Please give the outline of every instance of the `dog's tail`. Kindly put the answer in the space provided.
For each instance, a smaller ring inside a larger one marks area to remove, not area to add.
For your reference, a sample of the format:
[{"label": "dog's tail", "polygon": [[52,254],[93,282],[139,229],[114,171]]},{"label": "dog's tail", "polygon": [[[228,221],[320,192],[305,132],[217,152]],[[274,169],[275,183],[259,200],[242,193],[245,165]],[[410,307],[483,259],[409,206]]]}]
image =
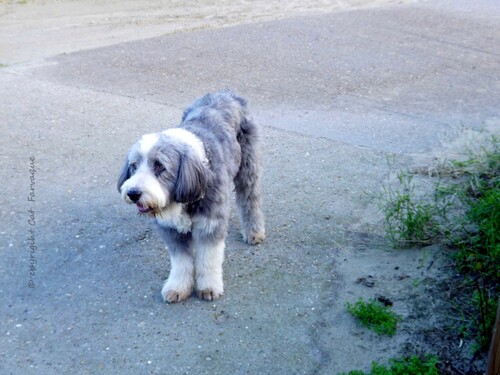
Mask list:
[{"label": "dog's tail", "polygon": [[241,162],[239,171],[234,179],[236,194],[236,198],[242,229],[243,239],[250,244],[257,244],[261,242],[265,239],[265,231],[264,218],[262,210],[262,202],[260,181],[262,173],[262,164],[259,146],[259,129],[248,112],[246,100],[232,93],[231,94],[232,98],[240,105],[241,122],[237,134],[237,139],[240,145],[241,151]]}]

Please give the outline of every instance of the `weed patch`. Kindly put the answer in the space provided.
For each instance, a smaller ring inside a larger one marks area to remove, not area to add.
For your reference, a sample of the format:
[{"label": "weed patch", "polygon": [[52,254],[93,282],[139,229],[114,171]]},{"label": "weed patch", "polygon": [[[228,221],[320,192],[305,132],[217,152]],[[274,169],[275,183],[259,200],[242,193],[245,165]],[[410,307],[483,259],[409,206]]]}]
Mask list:
[{"label": "weed patch", "polygon": [[434,356],[426,356],[422,358],[418,356],[412,356],[399,359],[389,359],[389,367],[384,366],[377,363],[376,362],[372,363],[372,367],[371,372],[367,373],[357,370],[351,371],[346,374],[344,373],[340,375],[418,375],[438,375],[438,370],[436,366],[438,362],[438,358]]},{"label": "weed patch", "polygon": [[477,351],[485,351],[490,341],[500,294],[500,138],[493,137],[480,155],[471,155],[468,160],[452,162],[433,175],[438,177],[432,192],[425,194],[418,190],[414,182],[414,174],[408,172],[398,172],[396,184],[389,184],[383,188],[380,205],[385,217],[385,224],[387,235],[395,247],[426,245],[440,243],[449,246],[453,254],[452,260],[462,279],[460,297],[450,302],[459,307],[456,317],[451,318],[459,322],[462,338],[475,337]]}]

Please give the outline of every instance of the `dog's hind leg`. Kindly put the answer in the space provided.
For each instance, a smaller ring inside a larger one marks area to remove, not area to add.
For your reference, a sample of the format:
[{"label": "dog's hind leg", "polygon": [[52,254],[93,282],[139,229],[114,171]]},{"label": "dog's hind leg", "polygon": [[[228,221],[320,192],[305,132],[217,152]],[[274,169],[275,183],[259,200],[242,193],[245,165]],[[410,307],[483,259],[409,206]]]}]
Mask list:
[{"label": "dog's hind leg", "polygon": [[260,183],[262,168],[258,146],[258,140],[257,127],[250,118],[244,117],[242,122],[238,139],[241,149],[241,162],[239,171],[234,179],[236,194],[236,200],[242,229],[242,233],[244,241],[253,245],[260,243],[265,239],[265,235],[264,216],[262,210]]}]

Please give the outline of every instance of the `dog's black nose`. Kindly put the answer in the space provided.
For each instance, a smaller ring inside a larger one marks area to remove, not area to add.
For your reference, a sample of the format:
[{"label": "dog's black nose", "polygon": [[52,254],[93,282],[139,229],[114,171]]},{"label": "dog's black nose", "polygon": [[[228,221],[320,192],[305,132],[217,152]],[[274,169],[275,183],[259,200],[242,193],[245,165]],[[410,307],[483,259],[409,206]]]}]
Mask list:
[{"label": "dog's black nose", "polygon": [[135,188],[133,188],[127,191],[127,195],[131,201],[135,203],[140,199],[141,195],[142,194],[140,190]]}]

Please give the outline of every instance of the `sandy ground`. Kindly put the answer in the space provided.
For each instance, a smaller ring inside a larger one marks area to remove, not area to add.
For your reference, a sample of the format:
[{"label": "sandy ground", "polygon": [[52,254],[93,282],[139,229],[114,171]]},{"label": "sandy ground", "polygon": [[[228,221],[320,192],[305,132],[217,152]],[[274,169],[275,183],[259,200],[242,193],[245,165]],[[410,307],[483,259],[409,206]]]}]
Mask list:
[{"label": "sandy ground", "polygon": [[[373,198],[389,175],[387,158],[399,155],[394,168],[412,166],[425,172],[430,159],[443,158],[474,140],[484,123],[497,132],[499,125],[493,78],[498,71],[489,43],[476,50],[475,34],[463,36],[461,14],[452,20],[450,29],[434,9],[391,10],[389,19],[375,10],[401,3],[393,0],[297,1],[80,1],[0,2],[0,63],[7,66],[0,70],[2,134],[1,178],[10,182],[3,194],[12,198],[2,208],[2,216],[11,219],[1,233],[0,296],[8,302],[1,307],[0,373],[64,373],[76,368],[83,373],[109,372],[136,373],[231,373],[236,367],[249,374],[329,374],[361,368],[368,371],[372,360],[383,362],[402,353],[432,350],[456,359],[469,356],[467,344],[448,340],[446,299],[455,293],[449,260],[439,246],[395,252],[383,237],[381,215]],[[266,210],[269,239],[261,246],[250,249],[239,241],[236,216],[232,216],[226,262],[227,294],[210,305],[193,298],[182,304],[164,306],[158,295],[169,262],[157,236],[119,200],[113,185],[127,147],[141,134],[178,121],[181,112],[198,91],[221,85],[241,86],[249,95],[264,130]],[[18,255],[26,247],[25,172],[19,173],[19,161],[37,155],[37,192],[40,196],[37,290],[25,287],[25,258]],[[389,298],[402,319],[396,337],[379,337],[359,325],[347,314],[344,303],[378,296]],[[330,18],[286,20],[291,16],[324,14],[367,8],[375,11],[348,18],[331,18],[341,26],[334,43],[340,59],[332,59],[324,43],[331,35]],[[309,43],[304,52],[319,62],[302,69],[300,56],[288,53],[294,38]],[[281,22],[198,33],[182,33],[269,20]],[[231,59],[252,42],[257,61]],[[414,14],[421,15],[435,30],[412,30]],[[488,40],[496,40],[496,28],[480,21]],[[226,60],[235,63],[218,67],[221,47],[225,43]],[[456,126],[467,115],[474,130]],[[265,54],[279,40],[278,58]],[[443,128],[449,131],[450,142],[442,142]],[[452,87],[443,101],[442,87]],[[190,80],[204,66],[194,85]],[[468,80],[479,65],[480,75]],[[335,103],[322,103],[325,98],[335,97]],[[177,33],[171,38],[147,39]],[[426,185],[425,175],[414,178]],[[242,79],[237,68],[247,69]],[[257,44],[263,34],[269,39]]]},{"label": "sandy ground", "polygon": [[11,64],[73,51],[104,46],[126,41],[148,38],[182,31],[222,27],[249,22],[278,19],[295,15],[368,7],[401,2],[401,0],[350,0],[298,1],[260,0],[255,1],[229,0],[209,1],[163,0],[159,1],[151,0],[142,1],[126,0],[95,1],[90,0],[74,1],[0,1],[0,64]]}]

